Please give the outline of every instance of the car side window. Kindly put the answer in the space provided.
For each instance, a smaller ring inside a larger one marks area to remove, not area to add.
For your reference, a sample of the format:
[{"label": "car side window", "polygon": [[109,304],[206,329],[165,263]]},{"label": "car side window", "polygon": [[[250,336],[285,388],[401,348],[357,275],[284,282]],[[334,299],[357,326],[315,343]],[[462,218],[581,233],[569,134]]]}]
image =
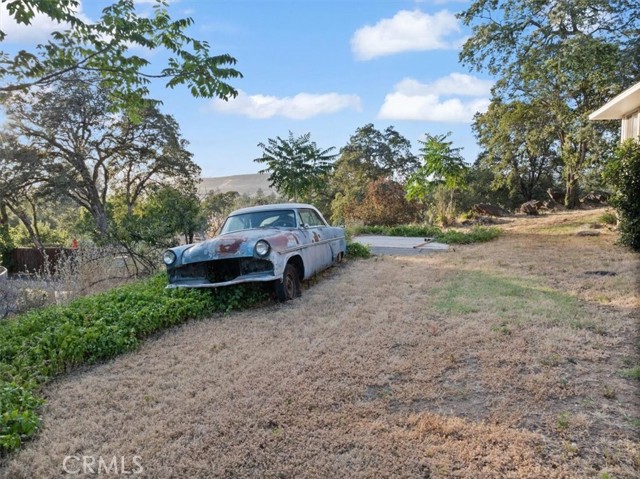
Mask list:
[{"label": "car side window", "polygon": [[310,227],[314,227],[327,226],[322,219],[314,210],[304,209],[299,212],[301,220],[301,223]]}]

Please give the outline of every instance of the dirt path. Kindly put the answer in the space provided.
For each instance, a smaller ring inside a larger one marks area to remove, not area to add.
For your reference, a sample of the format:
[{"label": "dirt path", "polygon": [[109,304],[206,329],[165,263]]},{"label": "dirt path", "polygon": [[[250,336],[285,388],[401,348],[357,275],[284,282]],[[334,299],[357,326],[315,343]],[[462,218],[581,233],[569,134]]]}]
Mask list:
[{"label": "dirt path", "polygon": [[[508,235],[490,244],[456,247],[447,253],[408,257],[379,257],[334,268],[294,302],[184,325],[148,341],[139,351],[85,371],[77,372],[49,387],[43,432],[10,461],[3,473],[12,478],[45,478],[62,476],[64,456],[116,458],[131,472],[134,455],[145,470],[138,477],[408,477],[531,478],[636,477],[640,472],[638,380],[623,378],[619,372],[638,364],[637,289],[639,258],[611,245],[614,237],[605,231],[598,237],[576,238],[560,216],[549,223],[543,237],[531,222],[507,225]],[[615,272],[615,276],[586,275],[594,269]]]}]

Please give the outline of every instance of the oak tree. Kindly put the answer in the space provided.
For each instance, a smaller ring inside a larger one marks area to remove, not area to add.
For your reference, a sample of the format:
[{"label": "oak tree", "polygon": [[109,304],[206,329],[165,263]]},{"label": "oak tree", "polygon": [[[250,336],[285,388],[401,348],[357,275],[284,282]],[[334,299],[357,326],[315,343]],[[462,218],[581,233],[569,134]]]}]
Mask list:
[{"label": "oak tree", "polygon": [[153,185],[166,185],[177,181],[193,185],[201,169],[193,162],[175,122],[171,117],[163,115],[153,105],[142,109],[138,122],[133,122],[124,114],[110,113],[111,98],[107,90],[92,78],[75,72],[59,79],[51,88],[24,92],[14,92],[5,103],[11,132],[25,145],[40,152],[39,161],[40,170],[45,172],[43,184],[53,196],[66,196],[92,216],[96,235],[103,240],[108,236],[109,227],[108,200],[110,194],[124,192],[128,212],[144,191]]},{"label": "oak tree", "polygon": [[617,127],[614,122],[591,123],[587,116],[636,80],[640,72],[639,68],[637,39],[640,34],[640,4],[633,0],[474,0],[468,8],[459,15],[465,25],[472,27],[472,34],[465,43],[460,55],[461,61],[475,70],[488,72],[498,78],[494,91],[494,99],[506,103],[514,101],[538,105],[548,111],[553,129],[552,136],[559,143],[557,148],[566,189],[565,205],[575,208],[580,180],[585,170],[595,165],[606,152],[612,150]]}]

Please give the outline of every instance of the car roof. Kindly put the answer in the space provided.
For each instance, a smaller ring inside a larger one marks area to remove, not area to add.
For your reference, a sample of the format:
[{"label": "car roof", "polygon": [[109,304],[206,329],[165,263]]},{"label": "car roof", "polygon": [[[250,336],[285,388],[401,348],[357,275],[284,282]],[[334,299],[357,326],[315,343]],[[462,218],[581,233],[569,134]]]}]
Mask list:
[{"label": "car roof", "polygon": [[249,207],[243,208],[236,210],[229,214],[230,217],[235,215],[255,212],[266,211],[282,210],[299,209],[309,208],[318,211],[315,207],[309,204],[299,203],[280,203],[276,204],[271,204]]}]

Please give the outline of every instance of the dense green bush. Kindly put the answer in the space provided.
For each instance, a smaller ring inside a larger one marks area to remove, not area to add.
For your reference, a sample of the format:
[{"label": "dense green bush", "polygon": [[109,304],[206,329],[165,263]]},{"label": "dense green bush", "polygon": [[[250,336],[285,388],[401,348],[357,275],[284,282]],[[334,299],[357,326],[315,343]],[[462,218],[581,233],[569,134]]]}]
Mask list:
[{"label": "dense green bush", "polygon": [[402,225],[398,226],[356,226],[349,228],[349,232],[353,235],[364,234],[394,236],[398,236],[417,237],[421,236],[426,237],[432,237],[441,233],[440,229],[434,226],[424,225]]},{"label": "dense green bush", "polygon": [[614,213],[610,211],[606,211],[606,212],[602,214],[598,217],[598,221],[605,224],[610,225],[616,225],[617,223],[617,217]]},{"label": "dense green bush", "polygon": [[40,422],[36,411],[43,401],[32,393],[29,389],[20,386],[14,383],[10,383],[0,382],[0,451],[5,450],[10,450],[19,447],[23,440],[33,435],[37,430]]},{"label": "dense green bush", "polygon": [[179,289],[167,290],[165,275],[159,275],[147,280],[117,288],[109,292],[75,300],[67,305],[44,308],[4,321],[0,325],[0,449],[15,449],[26,438],[34,434],[38,427],[37,408],[41,401],[38,397],[38,388],[51,378],[81,364],[88,364],[107,359],[135,348],[141,340],[156,331],[196,318],[201,318],[216,312],[225,312],[253,305],[265,299],[265,293],[257,288],[241,285],[213,290]]},{"label": "dense green bush", "polygon": [[605,178],[611,183],[615,190],[610,202],[617,210],[620,221],[619,226],[620,242],[636,251],[640,251],[640,140],[628,140],[617,149],[614,159],[607,167],[605,171]]},{"label": "dense green bush", "polygon": [[354,242],[348,242],[347,245],[346,255],[350,258],[358,258],[367,259],[371,257],[371,253],[369,247],[360,243]]},{"label": "dense green bush", "polygon": [[489,241],[498,237],[503,231],[496,227],[491,227],[475,226],[468,232],[462,232],[454,230],[449,230],[436,235],[435,240],[442,243],[449,244],[469,244]]},{"label": "dense green bush", "polygon": [[451,230],[444,231],[434,226],[418,225],[405,225],[403,226],[390,227],[378,226],[359,226],[348,229],[351,235],[364,234],[382,235],[391,236],[424,237],[433,238],[435,241],[447,244],[468,244],[489,241],[496,238],[501,234],[501,230],[496,227],[487,227],[477,226],[466,232]]}]

